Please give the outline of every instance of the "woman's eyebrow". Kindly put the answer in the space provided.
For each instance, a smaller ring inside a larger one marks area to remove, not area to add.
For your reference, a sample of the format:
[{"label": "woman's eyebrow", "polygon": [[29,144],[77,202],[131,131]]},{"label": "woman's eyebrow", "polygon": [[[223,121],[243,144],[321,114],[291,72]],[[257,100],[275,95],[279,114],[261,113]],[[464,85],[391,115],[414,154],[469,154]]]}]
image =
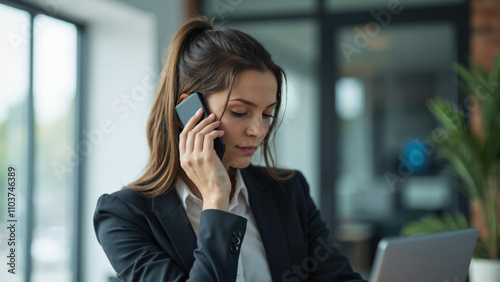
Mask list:
[{"label": "woman's eyebrow", "polygon": [[[234,101],[238,101],[255,108],[258,106],[256,104],[250,101],[240,98],[236,98],[228,101],[231,101],[229,102]],[[267,106],[266,108],[269,108],[277,104],[277,101]]]}]

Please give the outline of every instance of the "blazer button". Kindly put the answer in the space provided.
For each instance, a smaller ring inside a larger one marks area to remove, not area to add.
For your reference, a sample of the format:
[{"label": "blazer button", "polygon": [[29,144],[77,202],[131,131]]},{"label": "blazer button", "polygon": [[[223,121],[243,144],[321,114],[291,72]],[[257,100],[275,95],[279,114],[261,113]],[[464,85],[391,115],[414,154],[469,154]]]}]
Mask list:
[{"label": "blazer button", "polygon": [[240,246],[238,245],[232,245],[230,249],[231,252],[235,254],[239,252],[240,248]]},{"label": "blazer button", "polygon": [[236,237],[242,237],[243,235],[244,234],[240,231],[233,231],[233,236]]},{"label": "blazer button", "polygon": [[235,237],[232,239],[232,243],[235,245],[239,245],[241,244],[241,240],[240,237]]}]

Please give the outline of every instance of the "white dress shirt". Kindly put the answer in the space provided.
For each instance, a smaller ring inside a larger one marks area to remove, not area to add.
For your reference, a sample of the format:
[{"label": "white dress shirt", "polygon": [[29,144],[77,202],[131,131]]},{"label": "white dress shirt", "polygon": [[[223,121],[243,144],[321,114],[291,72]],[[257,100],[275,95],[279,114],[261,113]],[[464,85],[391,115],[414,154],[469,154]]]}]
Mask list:
[{"label": "white dress shirt", "polygon": [[[229,204],[229,212],[243,217],[248,220],[246,232],[242,244],[238,262],[237,277],[236,282],[249,281],[272,281],[267,259],[260,234],[257,228],[256,224],[249,202],[247,189],[242,177],[238,168],[235,181],[235,192]],[[194,195],[182,179],[178,177],[175,187],[192,226],[197,236],[202,211],[203,201]]]}]

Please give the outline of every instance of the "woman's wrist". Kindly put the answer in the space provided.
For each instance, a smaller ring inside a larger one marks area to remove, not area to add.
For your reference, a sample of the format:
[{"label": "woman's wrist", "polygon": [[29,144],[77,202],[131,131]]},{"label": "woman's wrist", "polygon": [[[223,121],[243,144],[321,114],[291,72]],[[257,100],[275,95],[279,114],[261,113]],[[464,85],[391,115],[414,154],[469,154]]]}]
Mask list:
[{"label": "woman's wrist", "polygon": [[203,210],[210,209],[215,209],[225,211],[229,211],[229,195],[218,195],[220,196],[215,196],[208,198],[208,197],[203,199]]}]

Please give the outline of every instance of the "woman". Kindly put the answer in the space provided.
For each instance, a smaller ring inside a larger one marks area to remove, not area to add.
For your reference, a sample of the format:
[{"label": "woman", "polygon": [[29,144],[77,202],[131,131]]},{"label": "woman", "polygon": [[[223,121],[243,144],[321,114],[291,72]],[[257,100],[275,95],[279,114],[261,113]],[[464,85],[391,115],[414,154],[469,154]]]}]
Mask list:
[{"label": "woman", "polygon": [[[99,197],[94,218],[96,235],[119,278],[126,281],[363,281],[359,275],[353,272],[346,258],[340,255],[330,238],[329,233],[309,195],[309,188],[303,176],[298,172],[276,170],[270,150],[271,138],[275,129],[281,104],[283,70],[273,62],[268,52],[254,39],[245,33],[227,28],[213,29],[212,23],[203,19],[193,19],[181,27],[170,45],[159,88],[148,123],[147,134],[151,153],[149,163],[143,176],[120,191]],[[198,111],[183,128],[173,108],[195,92],[203,93],[210,116],[200,121],[203,111]],[[252,157],[259,146],[263,152],[266,168],[250,166]],[[221,161],[213,148],[216,137],[222,137],[227,148]]]}]

